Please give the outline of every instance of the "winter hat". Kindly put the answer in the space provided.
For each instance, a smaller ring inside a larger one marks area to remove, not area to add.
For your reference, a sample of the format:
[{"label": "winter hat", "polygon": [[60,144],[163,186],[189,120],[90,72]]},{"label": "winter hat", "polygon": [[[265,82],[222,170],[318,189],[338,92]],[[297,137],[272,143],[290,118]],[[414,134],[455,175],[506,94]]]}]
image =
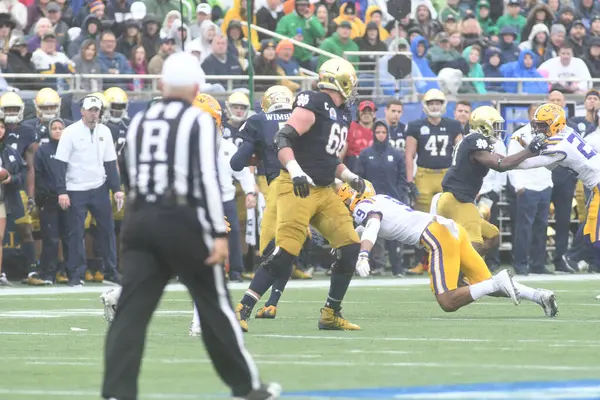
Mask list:
[{"label": "winter hat", "polygon": [[560,24],[555,24],[551,26],[551,30],[550,31],[551,35],[561,33],[566,34],[566,29],[564,25]]},{"label": "winter hat", "polygon": [[93,13],[104,5],[104,3],[100,0],[95,0],[91,2],[89,8],[90,8],[90,12]]}]

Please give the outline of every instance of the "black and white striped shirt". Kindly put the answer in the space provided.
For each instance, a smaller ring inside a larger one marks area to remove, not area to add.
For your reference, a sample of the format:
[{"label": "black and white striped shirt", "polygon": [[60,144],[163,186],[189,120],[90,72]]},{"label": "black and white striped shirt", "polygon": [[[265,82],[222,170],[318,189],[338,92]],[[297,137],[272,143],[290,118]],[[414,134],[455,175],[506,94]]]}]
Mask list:
[{"label": "black and white striped shirt", "polygon": [[126,183],[129,188],[130,198],[147,203],[182,205],[196,208],[198,217],[205,233],[205,243],[212,242],[211,237],[225,236],[226,231],[217,163],[217,152],[218,134],[214,121],[210,115],[180,100],[164,100],[154,104],[147,111],[138,113],[132,120],[127,133],[126,162]]}]

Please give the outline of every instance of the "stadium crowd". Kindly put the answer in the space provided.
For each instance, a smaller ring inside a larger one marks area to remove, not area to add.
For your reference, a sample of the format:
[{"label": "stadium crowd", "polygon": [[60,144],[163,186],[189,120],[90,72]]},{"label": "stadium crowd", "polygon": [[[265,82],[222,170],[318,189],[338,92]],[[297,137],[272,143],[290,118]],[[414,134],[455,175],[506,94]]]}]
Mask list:
[{"label": "stadium crowd", "polygon": [[[461,76],[476,78],[548,78],[550,82],[463,82],[458,93],[519,92],[549,95],[548,101],[565,106],[564,93],[580,94],[586,110],[586,117],[572,117],[568,123],[585,137],[597,131],[600,95],[587,80],[600,77],[600,3],[593,0],[506,1],[470,0],[413,0],[411,14],[396,22],[388,12],[387,2],[380,0],[336,1],[256,0],[253,24],[342,57],[345,51],[366,53],[346,56],[356,66],[360,84],[374,80],[375,68],[380,68],[380,77],[404,78],[389,70],[385,58],[368,52],[405,50],[413,54],[409,76],[433,78],[446,68],[460,71]],[[183,16],[179,0],[89,0],[7,0],[0,3],[0,68],[3,73],[72,73],[116,75],[109,79],[90,78],[82,80],[82,89],[88,93],[96,92],[102,103],[102,121],[109,127],[117,155],[122,147],[128,121],[126,91],[142,91],[151,85],[141,74],[160,74],[165,59],[175,52],[186,51],[198,57],[205,75],[220,75],[223,79],[202,84],[201,92],[225,92],[227,76],[245,75],[252,59],[255,74],[279,77],[270,81],[255,81],[258,92],[280,83],[296,93],[301,86],[286,77],[300,76],[301,68],[314,71],[327,59],[285,40],[277,40],[254,30],[248,45],[247,0],[184,1]],[[39,90],[35,100],[36,118],[23,122],[24,101],[17,94],[8,92],[0,98],[3,119],[0,125],[0,141],[4,142],[2,158],[14,179],[3,189],[8,216],[26,218],[16,225],[27,266],[26,284],[43,285],[55,282],[79,284],[57,267],[59,237],[63,237],[63,260],[86,259],[85,281],[118,280],[115,238],[123,215],[117,182],[110,178],[110,164],[100,162],[110,180],[113,215],[90,200],[81,200],[79,216],[96,212],[96,222],[88,216],[85,226],[91,239],[87,251],[79,246],[84,224],[59,218],[62,209],[75,206],[72,195],[69,204],[53,202],[51,231],[41,232],[35,218],[49,199],[71,189],[63,182],[57,182],[48,160],[56,155],[60,135],[72,122],[60,119],[60,93],[69,91],[69,79],[3,79],[0,73],[0,89]],[[557,271],[573,272],[579,269],[577,261],[585,261],[591,271],[599,267],[582,246],[567,252],[575,179],[560,168],[536,180],[515,172],[490,176],[477,202],[497,225],[499,195],[504,189],[509,199],[512,219],[528,225],[512,230],[526,235],[515,238],[513,263],[517,273],[549,273],[544,262],[527,258],[545,251],[550,202],[556,215],[554,264]],[[344,160],[350,169],[374,183],[376,191],[427,209],[436,190],[424,188],[427,167],[416,171],[409,165],[415,157],[425,157],[410,143],[410,124],[440,123],[426,108],[436,102],[444,112],[447,102],[441,93],[423,100],[425,119],[405,124],[400,122],[405,108],[398,99],[387,102],[383,120],[375,120],[377,105],[368,99],[359,103],[349,133]],[[243,262],[229,277],[234,280],[250,277],[256,264],[255,252],[265,181],[259,167],[255,172],[255,185],[236,185],[237,221],[231,221],[233,234],[238,236]],[[224,101],[223,136],[239,146],[237,134],[254,111],[248,96],[238,91]],[[374,275],[383,273],[388,260],[395,276],[424,273],[426,265],[421,263],[413,269],[397,243],[384,242],[373,253]],[[293,276],[301,279],[311,277],[309,266],[327,269],[332,259],[319,233],[312,229]],[[456,137],[467,133],[471,103],[458,101],[453,116],[461,125]],[[416,81],[416,89],[424,94],[440,87],[436,81]],[[499,267],[500,260],[496,251],[487,257],[489,268]],[[44,242],[41,259],[33,240],[41,236]],[[138,79],[119,79],[121,74],[140,74]],[[528,246],[533,240],[537,246],[528,257]],[[511,154],[510,146],[495,150]],[[244,88],[246,83],[239,81],[233,87]],[[0,284],[9,283],[3,272]],[[432,168],[443,172],[448,166]],[[66,270],[82,268],[74,264]]]}]

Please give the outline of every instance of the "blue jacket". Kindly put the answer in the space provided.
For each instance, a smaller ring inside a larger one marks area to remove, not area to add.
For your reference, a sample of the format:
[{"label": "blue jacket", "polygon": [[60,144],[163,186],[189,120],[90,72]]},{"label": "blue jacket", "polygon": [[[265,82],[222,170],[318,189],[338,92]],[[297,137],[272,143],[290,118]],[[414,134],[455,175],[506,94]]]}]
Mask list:
[{"label": "blue jacket", "polygon": [[[518,39],[517,41],[518,33],[514,26],[506,26],[501,29],[498,47],[500,48],[501,52],[501,64],[505,64],[511,62],[517,61],[519,57],[520,50],[518,46]],[[503,39],[503,34],[509,34],[514,37],[514,41],[510,44],[506,43]]]},{"label": "blue jacket", "polygon": [[[237,58],[228,53],[224,63],[219,60],[214,54],[209,55],[203,62],[201,66],[206,75],[219,75],[223,76],[240,75],[244,74],[243,70]],[[219,83],[226,87],[227,87],[227,79],[220,80],[216,80],[210,81],[215,84]],[[235,81],[233,83],[234,87],[239,84],[241,85],[241,82]],[[247,83],[242,84],[246,85]]]},{"label": "blue jacket", "polygon": [[2,185],[2,196],[5,203],[7,214],[11,215],[13,219],[18,219],[24,216],[24,208],[20,193],[20,190],[25,187],[27,172],[27,164],[18,151],[10,146],[0,143],[0,157],[2,161],[2,167],[9,172],[11,179],[10,183]]},{"label": "blue jacket", "polygon": [[57,179],[60,172],[59,163],[55,161],[54,157],[58,146],[58,141],[50,140],[40,145],[35,155],[34,163],[35,169],[35,193],[36,203],[43,204],[49,197],[55,202],[58,195],[57,186]]},{"label": "blue jacket", "polygon": [[[422,36],[416,36],[411,42],[411,52],[413,56],[413,61],[418,67],[422,77],[427,78],[436,78],[437,76],[430,67],[429,62],[427,58],[427,51],[429,47],[428,41]],[[439,89],[437,81],[425,81],[421,86],[417,81],[417,89],[419,93],[424,93],[433,88]],[[420,58],[418,55],[417,48],[420,43],[423,43],[425,46],[425,50],[424,54]]]},{"label": "blue jacket", "polygon": [[[377,141],[374,134],[373,144],[362,151],[358,157],[357,170],[357,174],[372,183],[377,194],[385,194],[395,198],[403,202],[407,201],[407,187],[404,152],[400,150],[393,148],[389,142],[389,130],[385,142],[381,142]],[[373,131],[379,123],[387,127],[384,121],[378,121],[374,124]]]},{"label": "blue jacket", "polygon": [[[535,67],[535,54],[530,50],[524,50],[520,53],[518,61],[502,65],[500,69],[504,77],[509,78],[542,78],[542,77]],[[523,93],[536,94],[544,94],[548,93],[548,84],[544,82],[523,82],[522,87]],[[504,88],[507,93],[517,93],[518,89],[518,82],[504,82]],[[524,64],[524,59],[527,54],[532,55],[534,62],[531,68],[526,68]]]},{"label": "blue jacket", "polygon": [[[500,71],[501,63],[494,67],[490,63],[490,58],[494,55],[498,55],[501,59],[501,52],[498,48],[494,47],[490,47],[484,52],[483,62],[482,66],[484,74],[486,78],[503,78],[502,72]],[[485,85],[487,91],[496,92],[504,92],[504,90],[502,82],[486,82]]]}]

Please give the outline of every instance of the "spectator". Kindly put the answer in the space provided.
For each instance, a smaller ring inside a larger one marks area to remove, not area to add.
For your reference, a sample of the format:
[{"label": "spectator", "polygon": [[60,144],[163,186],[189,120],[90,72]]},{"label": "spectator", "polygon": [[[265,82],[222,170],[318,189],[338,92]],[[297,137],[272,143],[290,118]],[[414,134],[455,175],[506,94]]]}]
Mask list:
[{"label": "spectator", "polygon": [[460,53],[462,53],[463,48],[462,41],[463,41],[461,33],[458,31],[454,31],[456,32],[450,32],[449,35],[449,41],[451,48],[451,49],[455,50]]},{"label": "spectator", "polygon": [[373,143],[373,126],[376,109],[375,104],[369,100],[364,100],[358,105],[357,120],[352,122],[348,131],[347,144],[344,160],[344,164],[352,171],[356,173],[357,169],[358,156],[362,151]]},{"label": "spectator", "polygon": [[67,0],[55,0],[57,4],[61,7],[61,18],[63,22],[64,22],[70,27],[74,26],[74,18],[73,9]]},{"label": "spectator", "polygon": [[551,27],[550,34],[550,45],[552,49],[552,56],[555,57],[557,56],[560,48],[565,42],[566,32],[566,28],[561,24],[555,24]]},{"label": "spectator", "polygon": [[436,45],[432,46],[427,53],[427,57],[432,71],[437,75],[443,68],[452,68],[464,70],[468,74],[468,65],[462,60],[461,55],[458,51],[451,46],[448,34],[445,32],[440,32],[436,37]]},{"label": "spectator", "polygon": [[217,25],[213,22],[207,20],[202,23],[201,30],[201,36],[194,40],[198,43],[198,46],[200,50],[200,62],[202,63],[212,52],[212,41],[219,29]]},{"label": "spectator", "polygon": [[500,32],[506,26],[510,26],[514,27],[517,33],[517,41],[520,43],[521,33],[527,22],[527,20],[524,16],[520,15],[521,6],[520,4],[520,0],[508,0],[507,7],[506,6],[507,13],[500,17],[497,21],[496,26]]},{"label": "spectator", "polygon": [[586,29],[590,29],[592,19],[596,16],[600,14],[600,3],[594,0],[579,0],[574,3],[578,4],[577,10],[579,16],[583,22]]},{"label": "spectator", "polygon": [[68,33],[69,26],[65,22],[61,20],[61,7],[55,2],[50,2],[47,6],[47,15],[49,20],[51,24],[51,28],[57,37],[57,42],[60,48],[66,50],[67,48],[67,43],[69,38]]},{"label": "spectator", "polygon": [[118,38],[117,43],[116,52],[126,55],[130,55],[133,48],[141,44],[142,41],[141,36],[141,28],[139,22],[133,20],[129,20],[125,22],[125,29],[122,35]]},{"label": "spectator", "polygon": [[597,16],[594,16],[591,22],[591,26],[590,33],[592,36],[600,36],[600,15],[595,15]]},{"label": "spectator", "polygon": [[151,14],[146,14],[142,22],[142,43],[146,51],[146,55],[149,61],[156,55],[161,44],[160,31],[160,24],[159,20],[155,15]]},{"label": "spectator", "polygon": [[580,58],[584,57],[589,47],[588,42],[586,35],[586,28],[581,20],[576,20],[571,26],[569,40],[572,46],[573,50],[574,56]]},{"label": "spectator", "polygon": [[130,8],[132,1],[130,0],[107,0],[106,4],[107,6],[105,11],[107,20],[115,21],[111,28],[116,35],[121,36],[126,28],[125,22],[128,20],[135,20]]},{"label": "spectator", "polygon": [[355,11],[356,9],[355,15],[356,13],[357,18],[366,23],[365,19],[366,13],[367,7],[368,9],[369,1],[367,0],[341,0],[340,3],[340,12],[343,5],[350,2],[354,3]]},{"label": "spectator", "polygon": [[[234,0],[233,7],[228,10],[225,16],[221,25],[221,29],[223,34],[227,34],[228,29],[229,25],[232,21],[243,21],[247,22],[247,0]],[[251,38],[252,45],[256,50],[260,49],[260,45],[257,32],[253,30]],[[250,38],[247,25],[242,27],[243,34],[245,38]],[[251,23],[256,24],[256,16],[253,11],[253,17]]]},{"label": "spectator", "polygon": [[361,19],[356,15],[356,7],[354,1],[348,1],[340,6],[340,16],[334,19],[334,23],[339,27],[343,21],[348,21],[351,27],[350,39],[358,38],[363,36],[365,31],[365,26]]},{"label": "spectator", "polygon": [[194,23],[190,24],[190,28],[191,38],[195,39],[201,36],[201,27],[202,23],[206,20],[211,20],[212,8],[208,3],[199,3],[196,9],[196,20]]},{"label": "spectator", "polygon": [[36,0],[27,7],[27,23],[24,29],[24,32],[29,32],[33,26],[38,20],[46,15],[46,7],[50,0]]},{"label": "spectator", "polygon": [[163,21],[161,26],[160,35],[161,38],[173,37],[175,36],[171,36],[172,32],[172,27],[175,20],[182,20],[181,13],[177,10],[173,10],[168,12]]},{"label": "spectator", "polygon": [[[505,64],[501,66],[500,70],[505,78],[542,78],[542,75],[536,70],[534,53],[530,50],[521,50],[518,61]],[[524,80],[522,83],[521,93],[542,94],[548,93],[548,84],[544,82],[529,82]],[[509,93],[519,93],[519,82],[504,82],[504,90]]]},{"label": "spectator", "polygon": [[84,21],[81,31],[78,37],[73,41],[69,44],[67,54],[72,57],[79,53],[81,47],[85,40],[93,40],[99,43],[99,35],[101,31],[101,24],[99,19],[94,15],[89,15]]},{"label": "spectator", "polygon": [[[420,75],[424,78],[434,78],[436,76],[431,69],[427,60],[427,52],[429,45],[427,39],[421,36],[416,36],[411,42],[411,50],[413,61],[418,68]],[[439,88],[436,81],[421,81],[421,83],[417,82],[417,89],[419,93],[424,93],[430,89],[435,88]]]},{"label": "spectator", "polygon": [[7,13],[9,17],[8,19],[12,19],[15,25],[14,29],[24,32],[24,28],[26,27],[28,20],[28,11],[26,6],[17,0],[4,0],[3,2],[7,11],[1,11]]},{"label": "spectator", "polygon": [[[261,44],[261,54],[255,56],[253,62],[255,75],[273,76],[278,75],[280,67],[277,64],[275,48],[276,46],[275,42],[271,40],[264,40]],[[272,86],[278,84],[278,80],[257,80],[254,82],[255,90],[262,93]]]},{"label": "spectator", "polygon": [[477,20],[473,17],[468,17],[462,21],[461,26],[461,32],[463,40],[463,45],[465,48],[475,44],[482,48],[486,48],[489,44],[489,40],[482,35],[483,31]]},{"label": "spectator", "polygon": [[[103,74],[119,75],[124,74],[133,74],[127,58],[123,54],[116,52],[116,39],[114,34],[109,31],[101,33],[100,40],[100,50],[97,57],[99,63]],[[108,86],[125,86],[125,81],[122,79],[112,79],[108,78],[103,82]]]},{"label": "spectator", "polygon": [[[270,31],[275,31],[278,23],[280,19],[284,16],[282,9],[281,0],[266,0],[266,4],[259,9],[256,14],[256,21],[257,25],[261,27]],[[267,39],[271,39],[271,37],[262,33],[258,33],[258,37],[260,41]]]},{"label": "spectator", "polygon": [[6,13],[0,13],[0,52],[6,49],[10,41],[12,32],[15,28],[16,25],[10,14]]},{"label": "spectator", "polygon": [[501,63],[504,64],[512,62],[517,61],[519,57],[520,51],[517,40],[518,35],[513,26],[507,26],[502,28],[500,32],[500,38],[499,47],[501,51]]},{"label": "spectator", "polygon": [[175,52],[175,40],[172,38],[167,38],[165,39],[161,39],[161,45],[158,52],[150,61],[147,69],[149,74],[154,75],[160,75],[162,71],[163,64],[167,57]]},{"label": "spectator", "polygon": [[83,7],[79,10],[78,14],[75,18],[75,25],[80,26],[88,15],[95,15],[102,23],[102,29],[108,29],[113,22],[108,20],[105,12],[106,8],[104,2],[101,0],[90,0],[87,5],[87,7]]},{"label": "spectator", "polygon": [[315,44],[320,46],[324,39],[331,36],[336,30],[337,26],[329,17],[326,5],[320,3],[316,8],[315,14],[318,20],[321,24],[325,30],[325,34],[324,38],[316,40]]},{"label": "spectator", "polygon": [[[500,69],[501,63],[501,51],[496,47],[489,47],[485,52],[484,56],[483,71],[485,78],[503,78],[503,75]],[[485,81],[486,91],[491,92],[504,92],[503,83],[501,82],[493,82]]]},{"label": "spectator", "polygon": [[387,40],[389,36],[389,32],[383,27],[383,12],[379,6],[371,6],[366,10],[365,24],[367,25],[371,22],[376,22],[379,32],[379,37],[381,41]]},{"label": "spectator", "polygon": [[546,2],[552,11],[553,14],[555,18],[559,16],[558,15],[561,4],[560,0],[547,0]]},{"label": "spectator", "polygon": [[[593,37],[590,41],[590,46],[587,54],[584,60],[587,66],[589,71],[592,78],[600,78],[600,37]],[[594,83],[594,87],[600,87],[600,82]]]},{"label": "spectator", "polygon": [[565,7],[561,7],[558,18],[558,23],[560,23],[565,26],[566,30],[570,30],[571,25],[575,19],[575,12],[573,8],[569,6],[563,6]]},{"label": "spectator", "polygon": [[[469,47],[468,47],[463,51],[462,56],[469,64],[469,69],[468,78],[478,78],[480,79],[485,77],[483,70],[479,62],[481,58],[481,47],[474,45]],[[477,94],[484,94],[487,92],[485,86],[485,81],[477,81],[475,82],[471,82]]]},{"label": "spectator", "polygon": [[[131,54],[129,62],[134,74],[140,75],[144,75],[148,74],[148,71],[145,51],[142,45],[136,45],[129,54]],[[141,91],[150,82],[147,80],[139,79],[135,79],[129,86],[129,90]]]},{"label": "spectator", "polygon": [[300,74],[300,66],[297,60],[293,58],[294,50],[294,46],[292,42],[288,40],[281,40],[278,44],[276,48],[277,60],[278,64],[284,71],[285,75],[292,76],[296,76]]},{"label": "spectator", "polygon": [[[432,16],[435,12],[435,11],[428,0],[425,4],[419,4],[414,10],[411,14],[412,21],[409,26],[409,30],[413,27],[419,27],[422,32],[424,37],[429,41],[434,39],[435,35],[442,30],[441,26]],[[412,44],[412,38],[411,41]]]},{"label": "spectator", "polygon": [[[101,66],[97,59],[97,46],[96,41],[92,39],[88,39],[82,44],[80,52],[72,58],[76,71],[81,74],[101,74]],[[102,83],[100,79],[95,79],[87,78],[85,79],[81,79],[81,89],[89,93],[99,92],[102,91]]]},{"label": "spectator", "polygon": [[[37,73],[35,67],[31,61],[31,55],[27,50],[27,44],[21,36],[12,36],[9,47],[10,49],[6,57],[6,63],[1,66],[2,70],[9,73],[22,74],[32,74]],[[23,89],[26,88],[32,90],[36,88],[31,84],[32,80],[25,78],[20,79],[14,77],[11,81],[12,85]],[[2,58],[0,54],[0,61]]]},{"label": "spectator", "polygon": [[554,15],[551,8],[546,4],[541,3],[532,8],[528,15],[526,25],[520,32],[519,40],[518,44],[522,40],[526,40],[530,35],[532,29],[534,25],[541,24],[545,24],[549,30],[554,20]]},{"label": "spectator", "polygon": [[321,0],[319,4],[322,4],[326,6],[328,13],[330,23],[334,21],[333,20],[339,16],[340,12],[338,2],[335,0]]},{"label": "spectator", "polygon": [[171,27],[171,31],[169,37],[175,38],[175,49],[177,53],[184,50],[188,47],[191,42],[191,38],[188,26],[184,24],[179,20],[175,20]]},{"label": "spectator", "polygon": [[[355,40],[355,42],[360,52],[380,52],[388,50],[387,45],[382,40],[380,36],[380,28],[376,22],[372,21],[367,24],[366,31],[364,36]],[[380,58],[380,54],[376,56],[372,55],[366,55],[359,58],[360,63],[358,67],[360,73],[374,73],[376,65],[376,60]]]},{"label": "spectator", "polygon": [[74,64],[64,53],[56,51],[56,34],[49,32],[43,36],[40,48],[33,52],[31,60],[37,71],[43,74],[60,74],[75,73]]},{"label": "spectator", "polygon": [[[165,21],[167,14],[171,11],[179,11],[181,7],[180,0],[141,0],[146,6],[146,16],[151,13],[159,21]],[[186,7],[184,7],[184,12],[183,19],[188,21],[190,20]],[[178,15],[179,19],[182,19],[182,15]]]},{"label": "spectator", "polygon": [[547,26],[543,24],[537,24],[532,29],[528,41],[523,42],[519,45],[519,49],[523,50],[530,49],[535,55],[535,63],[536,69],[544,62],[554,57],[554,52],[550,40],[549,32]]},{"label": "spectator", "polygon": [[460,0],[447,0],[446,5],[440,12],[439,17],[440,21],[446,21],[450,17],[455,20],[461,20],[464,18],[465,14],[459,7]]},{"label": "spectator", "polygon": [[477,19],[482,29],[484,36],[489,37],[493,35],[497,35],[499,31],[495,23],[490,16],[490,4],[488,0],[479,0],[477,4],[477,8],[476,12],[477,14]]},{"label": "spectator", "polygon": [[[312,45],[316,40],[324,37],[325,31],[317,18],[312,13],[310,9],[308,0],[295,0],[295,11],[281,18],[277,26],[276,33],[297,40],[306,44]],[[311,66],[311,60],[312,56],[309,50],[304,49],[299,46],[295,46],[294,53],[294,57],[304,68],[314,70]]]},{"label": "spectator", "polygon": [[[548,71],[548,77],[552,84],[554,89],[564,91],[568,93],[586,93],[591,86],[589,79],[591,78],[590,73],[584,61],[573,56],[573,51],[572,47],[569,43],[565,43],[559,50],[559,56],[551,59],[543,63],[538,69]],[[577,79],[577,81],[567,82],[562,79],[569,79],[571,78]]]},{"label": "spectator", "polygon": [[443,19],[443,28],[446,33],[450,34],[459,30],[459,26],[458,25],[457,20],[453,15],[449,15],[444,21]]},{"label": "spectator", "polygon": [[228,54],[232,56],[236,56],[240,65],[242,66],[242,70],[246,72],[248,65],[248,59],[247,55],[249,50],[248,42],[243,35],[243,31],[241,23],[238,21],[231,21],[227,30],[228,46]]},{"label": "spectator", "polygon": [[[35,33],[33,37],[28,41],[28,52],[32,53],[41,46],[42,37],[48,33],[52,33],[52,25],[49,19],[45,18],[40,18],[35,25],[34,29]],[[56,50],[60,50],[60,46],[57,41],[56,46],[57,46]]]},{"label": "spectator", "polygon": [[[228,54],[227,49],[227,38],[219,33],[214,38],[212,42],[212,54],[204,60],[201,66],[206,75],[219,75],[223,76],[236,75],[242,75],[242,68],[237,58]],[[228,86],[227,79],[223,78],[223,79],[211,81],[211,83],[217,83],[223,85],[226,89]],[[233,83],[233,87],[237,86],[239,82],[235,81]]]},{"label": "spectator", "polygon": [[[336,32],[330,37],[324,40],[320,47],[320,49],[345,58],[354,65],[357,70],[358,68],[358,63],[359,59],[357,55],[344,55],[344,52],[349,51],[355,52],[360,50],[358,46],[351,38],[352,26],[349,21],[342,21],[338,26]],[[321,55],[318,62],[317,69],[326,61],[330,58],[327,56]],[[344,4],[350,4],[349,2]]]}]

